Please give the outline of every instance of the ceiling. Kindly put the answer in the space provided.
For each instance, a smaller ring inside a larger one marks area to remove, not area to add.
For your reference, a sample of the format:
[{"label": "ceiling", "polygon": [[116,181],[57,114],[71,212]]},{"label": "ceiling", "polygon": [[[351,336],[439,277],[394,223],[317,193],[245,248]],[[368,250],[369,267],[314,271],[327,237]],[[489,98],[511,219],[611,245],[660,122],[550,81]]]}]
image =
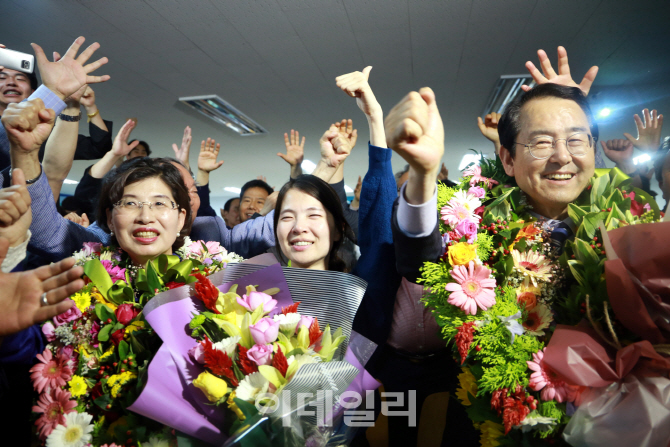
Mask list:
[{"label": "ceiling", "polygon": [[[609,106],[614,112],[601,126],[601,139],[622,138],[622,132],[636,133],[632,116],[646,106],[670,111],[670,38],[667,32],[670,2],[662,0],[502,0],[237,0],[2,0],[0,7],[0,42],[17,51],[31,52],[29,42],[39,43],[47,53],[64,51],[79,34],[102,45],[95,56],[107,56],[110,62],[95,73],[111,75],[111,81],[94,87],[102,117],[115,121],[115,132],[127,117],[137,117],[139,124],[132,137],[148,141],[155,156],[171,156],[171,143],[180,143],[184,126],[193,127],[191,162],[195,166],[200,141],[210,136],[222,144],[223,167],[212,175],[210,187],[215,206],[232,195],[222,190],[227,186],[239,186],[258,175],[265,175],[271,185],[279,187],[288,179],[289,167],[275,154],[284,149],[283,133],[295,128],[307,137],[306,158],[317,162],[319,136],[336,120],[352,118],[360,134],[359,143],[345,165],[345,182],[352,187],[367,168],[367,124],[354,101],[335,87],[335,76],[373,65],[370,83],[385,113],[408,92],[427,85],[434,89],[445,125],[446,145],[444,160],[454,178],[461,158],[469,148],[492,153],[492,146],[480,135],[475,123],[499,75],[525,73],[524,62],[537,59],[536,50],[543,47],[555,63],[556,46],[566,46],[573,75],[580,79],[592,64],[601,67],[591,95],[596,107]],[[179,104],[178,96],[217,94],[268,129],[269,134],[244,138]],[[69,178],[77,180],[89,163],[76,161]],[[400,169],[405,163],[396,155],[393,168]]]}]

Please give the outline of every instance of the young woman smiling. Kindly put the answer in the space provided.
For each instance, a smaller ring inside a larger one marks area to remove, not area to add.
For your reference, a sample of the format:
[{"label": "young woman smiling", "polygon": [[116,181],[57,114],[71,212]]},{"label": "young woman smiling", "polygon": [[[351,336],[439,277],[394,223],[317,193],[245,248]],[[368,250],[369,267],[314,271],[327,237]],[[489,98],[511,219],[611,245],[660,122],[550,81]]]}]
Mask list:
[{"label": "young woman smiling", "polygon": [[324,181],[314,175],[302,175],[284,184],[277,199],[274,221],[274,230],[278,248],[277,255],[282,262],[287,258],[292,267],[322,270],[345,271],[347,266],[336,254],[345,237],[353,238],[353,231],[345,220],[340,201],[334,190]]}]

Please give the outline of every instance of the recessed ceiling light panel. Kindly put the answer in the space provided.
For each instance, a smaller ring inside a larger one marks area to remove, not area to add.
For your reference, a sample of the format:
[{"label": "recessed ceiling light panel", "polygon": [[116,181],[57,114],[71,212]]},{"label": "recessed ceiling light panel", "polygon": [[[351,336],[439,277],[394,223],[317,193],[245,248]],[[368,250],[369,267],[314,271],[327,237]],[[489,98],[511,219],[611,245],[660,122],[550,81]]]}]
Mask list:
[{"label": "recessed ceiling light panel", "polygon": [[216,95],[204,95],[206,96],[183,97],[179,98],[180,101],[196,110],[200,113],[217,122],[224,125],[242,136],[258,135],[268,133],[265,129],[246,115]]},{"label": "recessed ceiling light panel", "polygon": [[523,94],[522,85],[527,85],[532,88],[536,85],[529,73],[525,75],[504,75],[500,77],[490,95],[485,108],[482,114],[482,118],[490,113],[502,113],[508,104],[517,97]]}]

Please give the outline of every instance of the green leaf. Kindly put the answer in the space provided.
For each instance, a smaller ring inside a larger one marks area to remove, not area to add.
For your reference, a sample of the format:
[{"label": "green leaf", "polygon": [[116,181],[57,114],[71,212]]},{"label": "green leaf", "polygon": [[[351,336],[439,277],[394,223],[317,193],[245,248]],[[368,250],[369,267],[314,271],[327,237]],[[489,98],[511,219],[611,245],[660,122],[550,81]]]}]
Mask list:
[{"label": "green leaf", "polygon": [[584,275],[584,267],[579,261],[575,260],[568,260],[568,265],[576,281],[582,286],[587,287],[587,282]]},{"label": "green leaf", "polygon": [[255,405],[245,401],[238,398],[234,398],[233,400],[238,407],[247,419],[252,417],[259,413]]},{"label": "green leaf", "polygon": [[103,394],[103,395],[94,400],[94,403],[104,410],[107,410],[107,405],[111,403],[111,399],[109,395],[105,394]]},{"label": "green leaf", "polygon": [[100,260],[96,259],[87,261],[84,265],[84,273],[96,286],[102,295],[106,298],[109,290],[112,286],[112,279]]},{"label": "green leaf", "polygon": [[130,347],[126,341],[122,340],[121,340],[118,346],[119,356],[119,360],[121,361],[125,360],[129,353],[130,349]]},{"label": "green leaf", "polygon": [[573,245],[576,258],[581,262],[586,265],[597,265],[600,260],[599,256],[595,253],[588,243],[581,239],[576,238]]},{"label": "green leaf", "polygon": [[163,284],[152,262],[148,262],[146,270],[147,270],[147,282],[149,287],[151,291],[162,288]]},{"label": "green leaf", "polygon": [[114,326],[113,324],[107,324],[102,328],[98,334],[98,341],[103,342],[105,342],[109,340],[110,334],[111,331]]},{"label": "green leaf", "polygon": [[609,176],[602,176],[594,179],[592,184],[591,195],[590,194],[591,203],[598,203],[598,198],[603,195],[606,189],[609,184]]},{"label": "green leaf", "polygon": [[472,405],[466,407],[466,411],[470,419],[474,422],[483,422],[489,420],[500,422],[502,421],[491,408],[491,405],[489,400],[485,398],[475,398],[472,394],[468,393],[468,398]]},{"label": "green leaf", "polygon": [[95,305],[95,312],[98,317],[100,321],[105,322],[109,319],[113,319],[111,320],[114,321],[116,320],[114,313],[105,305],[99,303]]}]

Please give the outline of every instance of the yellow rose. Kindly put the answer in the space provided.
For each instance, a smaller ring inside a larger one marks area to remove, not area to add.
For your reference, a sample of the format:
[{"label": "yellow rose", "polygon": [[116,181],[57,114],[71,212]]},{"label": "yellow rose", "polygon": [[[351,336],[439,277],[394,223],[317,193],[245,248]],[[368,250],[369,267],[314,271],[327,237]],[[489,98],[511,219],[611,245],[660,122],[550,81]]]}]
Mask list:
[{"label": "yellow rose", "polygon": [[467,265],[469,262],[474,260],[476,256],[476,244],[470,244],[466,242],[459,242],[448,247],[448,254],[449,260],[452,266],[461,265]]},{"label": "yellow rose", "polygon": [[210,402],[217,402],[224,397],[227,391],[227,383],[223,380],[205,371],[198,376],[193,382],[193,385],[202,390]]},{"label": "yellow rose", "polygon": [[236,398],[236,393],[233,391],[229,396],[227,400],[227,404],[230,409],[234,412],[241,421],[243,421],[247,418],[245,416],[234,401],[235,396]]}]

